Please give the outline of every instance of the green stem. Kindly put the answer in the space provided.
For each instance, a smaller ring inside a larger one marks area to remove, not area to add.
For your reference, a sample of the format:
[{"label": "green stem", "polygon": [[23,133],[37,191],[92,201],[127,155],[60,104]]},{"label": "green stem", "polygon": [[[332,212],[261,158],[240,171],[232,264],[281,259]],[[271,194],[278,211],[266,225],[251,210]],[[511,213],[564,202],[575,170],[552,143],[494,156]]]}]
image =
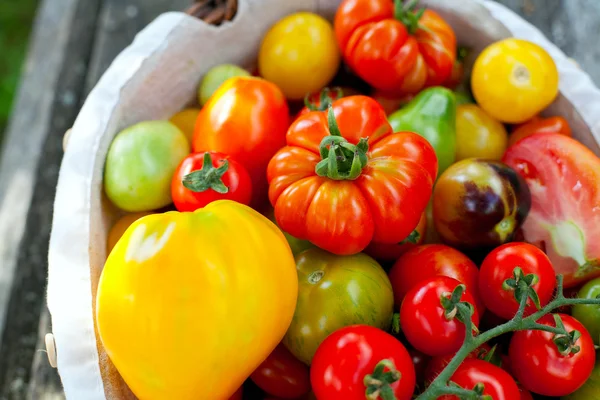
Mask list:
[{"label": "green stem", "polygon": [[[532,329],[545,331],[557,334],[562,334],[565,332],[558,328],[537,323],[540,318],[559,308],[577,304],[600,305],[600,299],[581,299],[565,298],[563,292],[563,280],[561,274],[557,278],[557,294],[553,300],[541,309],[534,313],[524,318],[523,317],[524,310],[527,302],[528,296],[527,292],[523,292],[519,304],[519,309],[513,318],[507,322],[487,331],[475,336],[467,334],[463,345],[450,362],[423,393],[416,398],[416,400],[434,400],[443,395],[450,394],[469,396],[474,396],[475,392],[471,390],[460,388],[460,394],[456,388],[447,385],[456,370],[471,352],[490,340],[501,335],[509,332]],[[468,332],[471,328],[471,323],[470,318],[465,318],[465,327]]]},{"label": "green stem", "polygon": [[223,175],[227,172],[229,165],[228,160],[223,160],[221,165],[219,167],[215,168],[212,163],[212,159],[210,153],[206,152],[203,157],[203,164],[202,169],[194,171],[184,176],[182,180],[183,186],[193,192],[200,193],[211,189],[218,193],[223,194],[228,193],[229,189],[222,180]]}]

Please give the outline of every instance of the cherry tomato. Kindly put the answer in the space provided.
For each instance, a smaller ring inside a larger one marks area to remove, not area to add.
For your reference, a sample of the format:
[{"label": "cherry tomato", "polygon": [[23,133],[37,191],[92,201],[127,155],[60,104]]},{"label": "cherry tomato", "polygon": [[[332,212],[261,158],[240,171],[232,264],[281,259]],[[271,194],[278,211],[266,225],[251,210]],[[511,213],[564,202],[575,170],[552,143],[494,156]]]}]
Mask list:
[{"label": "cherry tomato", "polygon": [[[454,357],[456,353],[452,353],[452,354],[433,357],[428,364],[425,372],[424,379],[427,386],[441,373]],[[484,343],[484,344],[467,355],[466,359],[482,359],[491,351],[491,347],[488,344]]]},{"label": "cherry tomato", "polygon": [[508,166],[500,162],[491,160],[465,159],[454,164],[443,173],[436,183],[433,195],[433,213],[436,230],[445,242],[458,247],[471,248],[496,246],[510,241],[528,213],[531,205],[531,196],[527,185],[521,176]]},{"label": "cherry tomato", "polygon": [[[506,372],[500,368],[486,361],[475,359],[466,359],[458,368],[449,380],[466,389],[472,389],[476,384],[481,383],[484,385],[484,395],[489,395],[494,400],[515,400],[519,399],[521,395],[518,387],[514,379]],[[438,398],[438,400],[459,400],[458,396],[450,395],[446,395]]]},{"label": "cherry tomato", "polygon": [[256,77],[233,77],[224,82],[210,98],[200,112],[196,123],[193,144],[194,152],[214,151],[225,154],[236,160],[244,166],[252,178],[253,204],[258,206],[266,193],[267,185],[265,170],[270,159],[285,143],[285,134],[289,124],[289,112],[287,102],[280,89],[272,83]]},{"label": "cherry tomato", "polygon": [[371,242],[364,252],[369,255],[378,260],[392,262],[396,260],[405,252],[419,244],[423,243],[427,234],[427,214],[424,212],[415,230],[405,239],[399,243],[389,244]]},{"label": "cherry tomato", "polygon": [[266,34],[260,48],[258,60],[260,73],[263,77],[279,86],[288,99],[302,99],[305,95],[318,91],[328,84],[337,72],[340,62],[340,55],[333,28],[329,22],[319,15],[307,12],[299,12],[280,19]]},{"label": "cherry tomato", "polygon": [[507,150],[503,160],[512,167],[525,179],[531,192],[532,204],[531,212],[523,224],[522,231],[525,241],[540,247],[548,256],[557,274],[563,274],[565,287],[571,287],[600,275],[600,204],[600,159],[581,143],[565,135],[549,133],[541,133],[524,138]]},{"label": "cherry tomato", "polygon": [[527,123],[521,125],[512,132],[509,138],[508,145],[510,146],[522,139],[537,133],[557,133],[572,137],[572,133],[568,123],[563,117],[550,117],[548,118],[539,118],[533,119]]},{"label": "cherry tomato", "polygon": [[490,115],[500,121],[510,123],[519,123],[528,120],[544,109],[554,100],[558,93],[558,72],[552,57],[541,47],[529,41],[513,38],[508,38],[492,44],[482,51],[476,60],[472,70],[471,85],[474,96],[480,106]]},{"label": "cherry tomato", "polygon": [[[456,318],[446,319],[446,312],[440,301],[441,296],[452,292],[461,283],[455,279],[443,276],[439,276],[421,282],[414,286],[406,295],[400,307],[400,319],[402,331],[411,345],[421,352],[433,356],[449,354],[457,351],[463,343],[465,336],[465,325]],[[467,289],[462,295],[461,300],[475,305],[475,301]],[[472,317],[473,326],[477,326],[479,322],[479,313],[476,308]]]},{"label": "cherry tomato", "polygon": [[243,166],[236,161],[222,154],[213,152],[191,154],[186,157],[177,168],[172,180],[171,191],[174,204],[180,212],[190,212],[203,207],[214,201],[226,199],[249,205],[252,195],[252,189],[251,178]]},{"label": "cherry tomato", "polygon": [[[525,243],[516,242],[506,244],[495,249],[487,255],[480,268],[479,275],[479,292],[483,301],[488,309],[499,316],[508,320],[514,317],[519,307],[519,302],[515,299],[514,290],[504,289],[503,285],[506,280],[512,278],[514,269],[520,267],[524,275],[535,274],[539,280],[532,288],[537,292],[541,306],[545,306],[552,298],[556,281],[554,270],[547,256],[535,246]],[[524,316],[529,315],[538,310],[536,306],[530,298],[526,306]]]},{"label": "cherry tomato", "polygon": [[436,13],[426,9],[420,18],[415,18],[414,5],[406,7],[398,1],[400,9],[394,10],[393,2],[389,0],[343,0],[337,11],[334,20],[335,33],[345,61],[355,73],[375,88],[396,94],[416,93],[426,86],[434,86],[443,83],[451,75],[456,57],[456,37],[450,25]]},{"label": "cherry tomato", "polygon": [[240,387],[233,396],[231,396],[229,400],[242,400],[243,388],[244,387]]},{"label": "cherry tomato", "polygon": [[[568,333],[576,329],[581,335],[575,343],[580,349],[578,353],[561,354],[553,339],[556,334],[539,330],[528,330],[515,332],[508,347],[514,376],[525,388],[535,393],[547,396],[564,396],[573,392],[583,385],[590,376],[595,365],[595,352],[594,345],[589,333],[581,323],[572,317],[564,314],[559,314]],[[541,324],[556,327],[553,315],[546,315],[537,321]]]},{"label": "cherry tomato", "polygon": [[181,111],[172,116],[169,121],[179,128],[185,135],[190,143],[191,144],[193,138],[195,125],[200,109],[194,108],[189,108]]},{"label": "cherry tomato", "polygon": [[365,400],[365,377],[377,378],[373,373],[377,364],[384,360],[389,361],[395,370],[400,372],[400,379],[390,384],[396,399],[401,400],[411,400],[415,385],[415,373],[411,357],[401,342],[382,330],[370,326],[360,325],[355,325],[340,329],[331,334],[319,347],[315,355],[311,368],[311,381],[315,395],[320,400]]},{"label": "cherry tomato", "polygon": [[414,286],[423,281],[438,276],[445,276],[453,278],[466,285],[475,300],[475,304],[481,312],[483,304],[478,293],[478,278],[479,272],[476,265],[463,253],[448,246],[439,244],[433,244],[413,247],[400,256],[389,273],[394,293],[395,304],[400,305],[405,296]]},{"label": "cherry tomato", "polygon": [[269,394],[284,399],[295,399],[309,392],[311,388],[309,370],[307,366],[292,355],[281,343],[252,374],[250,378],[256,385]]},{"label": "cherry tomato", "polygon": [[[350,96],[334,101],[331,108],[333,115],[329,118],[328,112],[311,112],[300,117],[291,125],[287,134],[287,145],[274,156],[268,166],[269,194],[279,227],[296,237],[309,240],[316,245],[335,254],[353,254],[364,250],[370,242],[397,243],[405,239],[416,227],[431,195],[431,188],[437,172],[437,161],[433,148],[423,137],[411,132],[393,133],[382,108],[371,98],[364,96]],[[322,140],[338,141],[329,145]]]},{"label": "cherry tomato", "polygon": [[518,400],[534,400],[532,395],[528,390],[524,388],[520,385],[517,385],[520,393],[520,399]]},{"label": "cherry tomato", "polygon": [[456,116],[456,161],[468,158],[480,158],[496,160],[500,160],[506,150],[508,138],[505,126],[490,116],[478,106],[474,104],[464,104],[457,107]]},{"label": "cherry tomato", "polygon": [[[589,332],[596,346],[600,344],[600,307],[597,305],[582,305],[574,305],[572,309],[572,316],[583,324]],[[579,291],[577,295],[580,298],[593,299],[600,295],[600,278],[596,278],[585,284]]]}]

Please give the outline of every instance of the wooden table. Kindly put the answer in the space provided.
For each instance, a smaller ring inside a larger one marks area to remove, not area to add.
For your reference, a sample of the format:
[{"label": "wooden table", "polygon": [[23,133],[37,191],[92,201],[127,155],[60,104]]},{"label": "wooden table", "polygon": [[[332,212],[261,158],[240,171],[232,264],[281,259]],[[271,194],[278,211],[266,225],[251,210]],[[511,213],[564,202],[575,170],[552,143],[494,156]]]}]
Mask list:
[{"label": "wooden table", "polygon": [[[44,352],[43,335],[51,331],[44,296],[46,282],[47,254],[54,196],[61,157],[63,134],[72,124],[87,94],[118,53],[131,42],[135,34],[162,12],[185,9],[192,0],[42,0],[36,21],[21,86],[5,139],[0,161],[0,330],[0,400],[24,399],[45,400],[64,398],[56,370],[50,368]],[[549,38],[577,61],[600,85],[600,47],[597,42],[597,34],[600,30],[600,3],[596,0],[500,0],[539,27]]]}]

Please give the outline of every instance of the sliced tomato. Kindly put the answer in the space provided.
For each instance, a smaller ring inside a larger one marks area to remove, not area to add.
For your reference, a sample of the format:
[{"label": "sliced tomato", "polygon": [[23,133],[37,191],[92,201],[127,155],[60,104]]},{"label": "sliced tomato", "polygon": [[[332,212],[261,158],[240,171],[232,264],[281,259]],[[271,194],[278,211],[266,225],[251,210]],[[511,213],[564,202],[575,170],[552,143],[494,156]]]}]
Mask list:
[{"label": "sliced tomato", "polygon": [[524,240],[539,247],[547,253],[557,274],[563,274],[565,287],[574,286],[578,283],[600,275],[600,159],[581,143],[567,136],[554,133],[538,133],[523,139],[509,148],[505,153],[503,161],[512,167],[525,178],[532,196],[532,207],[522,227]]}]

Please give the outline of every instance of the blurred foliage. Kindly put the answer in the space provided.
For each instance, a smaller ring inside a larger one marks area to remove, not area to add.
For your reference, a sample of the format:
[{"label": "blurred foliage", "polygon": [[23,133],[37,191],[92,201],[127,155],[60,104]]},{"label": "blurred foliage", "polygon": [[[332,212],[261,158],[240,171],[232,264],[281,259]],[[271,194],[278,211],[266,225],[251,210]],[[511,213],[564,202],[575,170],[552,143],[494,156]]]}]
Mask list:
[{"label": "blurred foliage", "polygon": [[28,47],[28,41],[38,0],[0,0],[0,136],[2,133],[7,123],[14,97],[22,70],[23,63]]}]

